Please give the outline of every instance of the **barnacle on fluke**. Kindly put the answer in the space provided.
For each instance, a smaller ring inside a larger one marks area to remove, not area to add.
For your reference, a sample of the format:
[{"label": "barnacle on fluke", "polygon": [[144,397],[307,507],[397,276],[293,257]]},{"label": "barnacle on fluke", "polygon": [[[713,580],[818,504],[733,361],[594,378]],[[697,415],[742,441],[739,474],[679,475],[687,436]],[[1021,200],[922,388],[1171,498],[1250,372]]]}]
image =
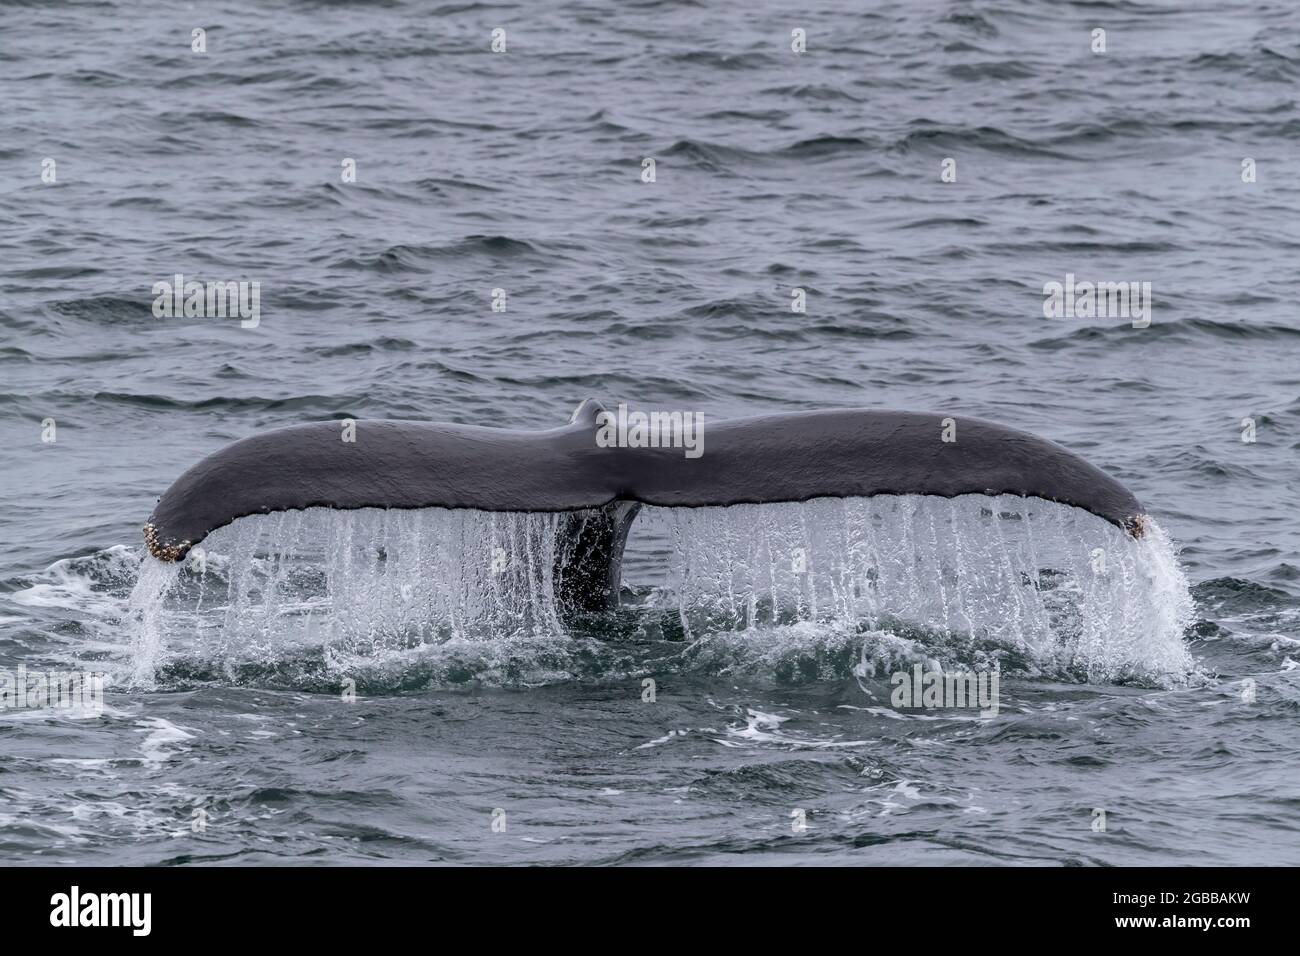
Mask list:
[{"label": "barnacle on fluke", "polygon": [[173,545],[166,545],[160,540],[158,532],[154,524],[150,522],[143,527],[144,538],[149,551],[156,558],[163,561],[173,562],[181,560],[192,546],[192,542],[186,540]]}]

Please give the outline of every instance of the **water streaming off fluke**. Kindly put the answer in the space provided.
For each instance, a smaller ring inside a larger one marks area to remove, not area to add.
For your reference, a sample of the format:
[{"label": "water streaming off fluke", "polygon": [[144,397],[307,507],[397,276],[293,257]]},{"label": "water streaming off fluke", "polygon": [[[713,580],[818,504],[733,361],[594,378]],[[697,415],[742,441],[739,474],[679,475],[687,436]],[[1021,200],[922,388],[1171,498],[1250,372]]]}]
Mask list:
[{"label": "water streaming off fluke", "polygon": [[1024,652],[1045,668],[1096,681],[1185,674],[1193,665],[1182,638],[1193,612],[1188,589],[1168,539],[1153,521],[1139,540],[1087,512],[1029,497],[964,495],[952,499],[920,496],[879,496],[867,499],[820,499],[806,503],[742,505],[724,509],[673,509],[656,515],[668,524],[673,545],[673,592],[687,634],[811,620],[918,626],[937,639],[961,638]]},{"label": "water streaming off fluke", "polygon": [[[792,640],[806,641],[809,626],[827,626],[842,634],[904,626],[938,644],[956,641],[1015,650],[1048,672],[1097,682],[1139,678],[1176,679],[1192,667],[1182,639],[1192,606],[1170,543],[1154,523],[1140,540],[1086,512],[1035,499],[966,495],[955,498],[898,496],[690,509],[646,509],[631,533],[666,536],[669,560],[652,575],[658,588],[625,612],[672,623],[677,637],[692,643],[713,635],[789,632]],[[130,603],[139,636],[133,668],[136,680],[146,682],[173,656],[231,662],[313,652],[340,672],[363,661],[390,661],[432,647],[536,642],[550,652],[566,637],[558,582],[568,566],[570,515],[437,509],[337,511],[315,508],[240,519],[216,532],[183,565],[165,565],[147,556]]]}]

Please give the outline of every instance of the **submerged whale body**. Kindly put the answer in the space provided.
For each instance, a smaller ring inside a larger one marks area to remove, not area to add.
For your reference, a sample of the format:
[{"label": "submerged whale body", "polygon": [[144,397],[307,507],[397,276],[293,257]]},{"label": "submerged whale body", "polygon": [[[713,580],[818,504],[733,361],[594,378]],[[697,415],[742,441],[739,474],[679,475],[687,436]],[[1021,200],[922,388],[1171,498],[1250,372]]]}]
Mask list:
[{"label": "submerged whale body", "polygon": [[212,531],[244,516],[310,508],[459,508],[501,512],[569,512],[562,529],[564,568],[556,567],[556,592],[566,606],[586,612],[616,604],[627,532],[640,506],[703,507],[887,495],[1012,495],[1038,498],[1082,509],[1140,536],[1143,526],[1139,501],[1122,485],[1065,448],[1040,437],[983,420],[917,412],[841,409],[786,413],[708,423],[705,453],[691,458],[675,447],[602,447],[596,436],[609,415],[598,401],[583,401],[567,426],[539,431],[395,420],[357,421],[354,441],[343,441],[338,420],[284,427],[236,441],[192,466],[164,492],[143,531],[150,553],[162,561],[179,561]]}]

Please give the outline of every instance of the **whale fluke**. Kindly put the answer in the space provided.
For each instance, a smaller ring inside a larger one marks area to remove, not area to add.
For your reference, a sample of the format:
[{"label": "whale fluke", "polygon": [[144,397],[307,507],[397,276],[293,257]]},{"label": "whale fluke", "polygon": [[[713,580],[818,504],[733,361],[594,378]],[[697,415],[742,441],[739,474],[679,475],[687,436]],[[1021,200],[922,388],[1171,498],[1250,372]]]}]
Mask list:
[{"label": "whale fluke", "polygon": [[1118,482],[1062,446],[1034,435],[978,419],[920,412],[840,409],[783,413],[706,423],[699,457],[687,456],[681,447],[601,447],[596,435],[612,415],[598,401],[587,399],[564,427],[535,431],[396,420],[357,420],[354,441],[346,441],[341,421],[291,425],[239,440],[201,460],[178,478],[162,496],[143,530],[150,553],[163,561],[179,561],[211,532],[243,516],[322,506],[336,509],[437,507],[519,512],[569,512],[567,556],[576,559],[557,580],[577,606],[602,607],[616,601],[623,544],[638,506],[699,507],[882,495],[1013,495],[1039,498],[1083,509],[1139,536],[1143,528],[1140,502]]}]

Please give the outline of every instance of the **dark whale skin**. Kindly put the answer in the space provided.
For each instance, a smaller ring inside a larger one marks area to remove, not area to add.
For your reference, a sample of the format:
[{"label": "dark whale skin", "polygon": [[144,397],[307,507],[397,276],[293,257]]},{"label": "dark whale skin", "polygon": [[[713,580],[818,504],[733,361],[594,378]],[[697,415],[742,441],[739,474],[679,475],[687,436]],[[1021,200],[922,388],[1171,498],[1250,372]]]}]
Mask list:
[{"label": "dark whale skin", "polygon": [[[340,421],[292,425],[239,440],[209,455],[180,476],[162,495],[145,528],[146,543],[155,558],[176,562],[211,532],[242,516],[321,506],[339,509],[444,507],[498,511],[553,512],[603,508],[616,502],[675,507],[695,507],[895,494],[954,496],[970,493],[1035,497],[1081,508],[1140,536],[1142,505],[1124,486],[1064,447],[1034,435],[982,420],[937,413],[855,409],[804,411],[703,423],[703,455],[689,459],[682,448],[599,447],[596,440],[601,403],[588,399],[565,427],[536,431],[392,420],[357,421],[355,442],[342,442]],[[942,422],[950,418],[956,422],[956,442],[941,441]]]}]

